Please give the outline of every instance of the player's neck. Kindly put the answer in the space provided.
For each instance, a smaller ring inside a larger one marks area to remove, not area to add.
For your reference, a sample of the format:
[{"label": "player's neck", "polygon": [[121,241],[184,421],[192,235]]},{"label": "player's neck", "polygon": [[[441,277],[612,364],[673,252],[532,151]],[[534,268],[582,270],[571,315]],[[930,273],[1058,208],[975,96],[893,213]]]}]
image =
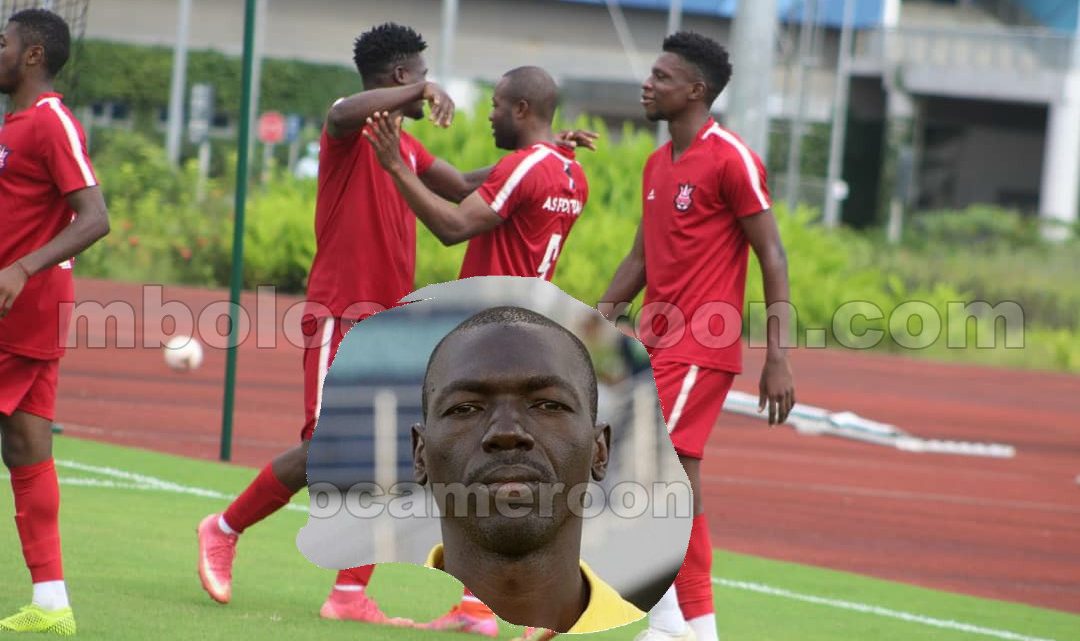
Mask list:
[{"label": "player's neck", "polygon": [[673,156],[676,158],[686,151],[693,142],[697,133],[711,116],[707,110],[689,110],[676,118],[669,121],[668,128],[671,139]]},{"label": "player's neck", "polygon": [[38,97],[44,93],[48,93],[53,91],[53,87],[51,82],[46,80],[27,80],[21,84],[17,90],[12,95],[12,112],[19,112],[32,107]]},{"label": "player's neck", "polygon": [[496,613],[514,623],[564,631],[571,628],[587,607],[589,592],[580,568],[581,522],[575,527],[562,527],[554,540],[542,549],[521,557],[505,557],[476,545],[466,536],[455,536],[444,527],[444,570],[459,580]]},{"label": "player's neck", "polygon": [[555,139],[554,135],[549,126],[548,128],[522,132],[518,140],[517,149],[526,149],[538,143],[542,143],[555,144]]}]

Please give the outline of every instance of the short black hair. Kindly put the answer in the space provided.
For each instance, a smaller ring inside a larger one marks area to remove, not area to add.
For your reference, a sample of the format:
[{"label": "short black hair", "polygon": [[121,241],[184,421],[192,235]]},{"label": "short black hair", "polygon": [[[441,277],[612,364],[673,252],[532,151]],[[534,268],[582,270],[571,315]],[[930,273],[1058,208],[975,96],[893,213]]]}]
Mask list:
[{"label": "short black hair", "polygon": [[70,55],[71,43],[70,29],[65,21],[60,15],[48,10],[35,8],[18,11],[10,17],[9,22],[17,23],[24,46],[38,45],[43,46],[46,69],[50,77],[55,77],[65,65]]},{"label": "short black hair", "polygon": [[452,336],[468,330],[491,324],[512,325],[522,324],[553,328],[558,330],[571,339],[582,361],[583,370],[587,373],[588,399],[592,424],[596,423],[598,402],[597,379],[591,356],[583,342],[573,333],[560,324],[540,314],[524,308],[512,306],[501,306],[487,309],[471,316],[451,330],[435,347],[430,355],[424,377],[421,398],[423,415],[426,421],[428,402],[428,376],[442,345]]},{"label": "short black hair", "polygon": [[387,22],[373,28],[357,37],[354,43],[354,62],[366,86],[370,80],[374,80],[377,76],[390,72],[395,65],[427,49],[427,45],[421,35],[411,28],[391,22]]},{"label": "short black hair", "polygon": [[697,32],[681,31],[668,36],[663,42],[662,48],[664,52],[674,53],[698,68],[704,78],[708,92],[706,98],[710,106],[727,85],[732,75],[732,67],[727,50],[716,41]]}]

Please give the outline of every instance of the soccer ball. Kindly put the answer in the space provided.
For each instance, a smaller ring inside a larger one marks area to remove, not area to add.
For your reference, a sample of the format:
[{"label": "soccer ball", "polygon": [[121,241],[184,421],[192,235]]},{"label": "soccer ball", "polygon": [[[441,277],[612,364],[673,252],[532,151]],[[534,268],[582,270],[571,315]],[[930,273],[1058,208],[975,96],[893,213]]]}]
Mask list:
[{"label": "soccer ball", "polygon": [[171,338],[164,346],[164,358],[167,365],[172,369],[178,371],[192,371],[198,369],[202,363],[204,354],[201,344],[194,338],[184,335],[178,335]]}]

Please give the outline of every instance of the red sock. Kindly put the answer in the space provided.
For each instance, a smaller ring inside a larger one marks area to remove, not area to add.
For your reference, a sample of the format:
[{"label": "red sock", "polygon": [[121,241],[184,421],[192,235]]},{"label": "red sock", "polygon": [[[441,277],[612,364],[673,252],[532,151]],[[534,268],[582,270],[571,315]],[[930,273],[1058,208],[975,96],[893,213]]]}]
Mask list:
[{"label": "red sock", "polygon": [[683,563],[675,580],[675,586],[681,611],[686,621],[700,616],[714,613],[713,594],[711,579],[712,550],[708,527],[704,513],[694,517],[687,552]]},{"label": "red sock", "polygon": [[21,541],[24,558],[34,583],[63,580],[62,561],[59,528],[59,488],[53,458],[32,465],[10,468],[10,474],[14,497],[16,527]]},{"label": "red sock", "polygon": [[335,583],[335,587],[342,586],[351,586],[366,587],[369,583],[376,565],[366,565],[347,569],[339,570]]},{"label": "red sock", "polygon": [[242,494],[230,504],[224,513],[224,520],[229,527],[239,533],[280,509],[289,502],[294,493],[290,490],[274,475],[271,464],[267,464]]}]

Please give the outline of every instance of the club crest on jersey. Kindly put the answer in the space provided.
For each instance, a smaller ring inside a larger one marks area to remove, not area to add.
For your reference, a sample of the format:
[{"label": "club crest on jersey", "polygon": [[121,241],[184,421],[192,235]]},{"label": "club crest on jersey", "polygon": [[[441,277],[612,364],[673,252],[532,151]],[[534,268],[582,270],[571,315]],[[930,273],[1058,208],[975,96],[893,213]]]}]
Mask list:
[{"label": "club crest on jersey", "polygon": [[685,212],[689,210],[693,203],[692,194],[695,189],[695,186],[689,183],[679,185],[677,193],[674,200],[675,209],[680,212]]},{"label": "club crest on jersey", "polygon": [[10,150],[4,145],[0,144],[0,173],[6,168],[7,161],[10,154]]}]

